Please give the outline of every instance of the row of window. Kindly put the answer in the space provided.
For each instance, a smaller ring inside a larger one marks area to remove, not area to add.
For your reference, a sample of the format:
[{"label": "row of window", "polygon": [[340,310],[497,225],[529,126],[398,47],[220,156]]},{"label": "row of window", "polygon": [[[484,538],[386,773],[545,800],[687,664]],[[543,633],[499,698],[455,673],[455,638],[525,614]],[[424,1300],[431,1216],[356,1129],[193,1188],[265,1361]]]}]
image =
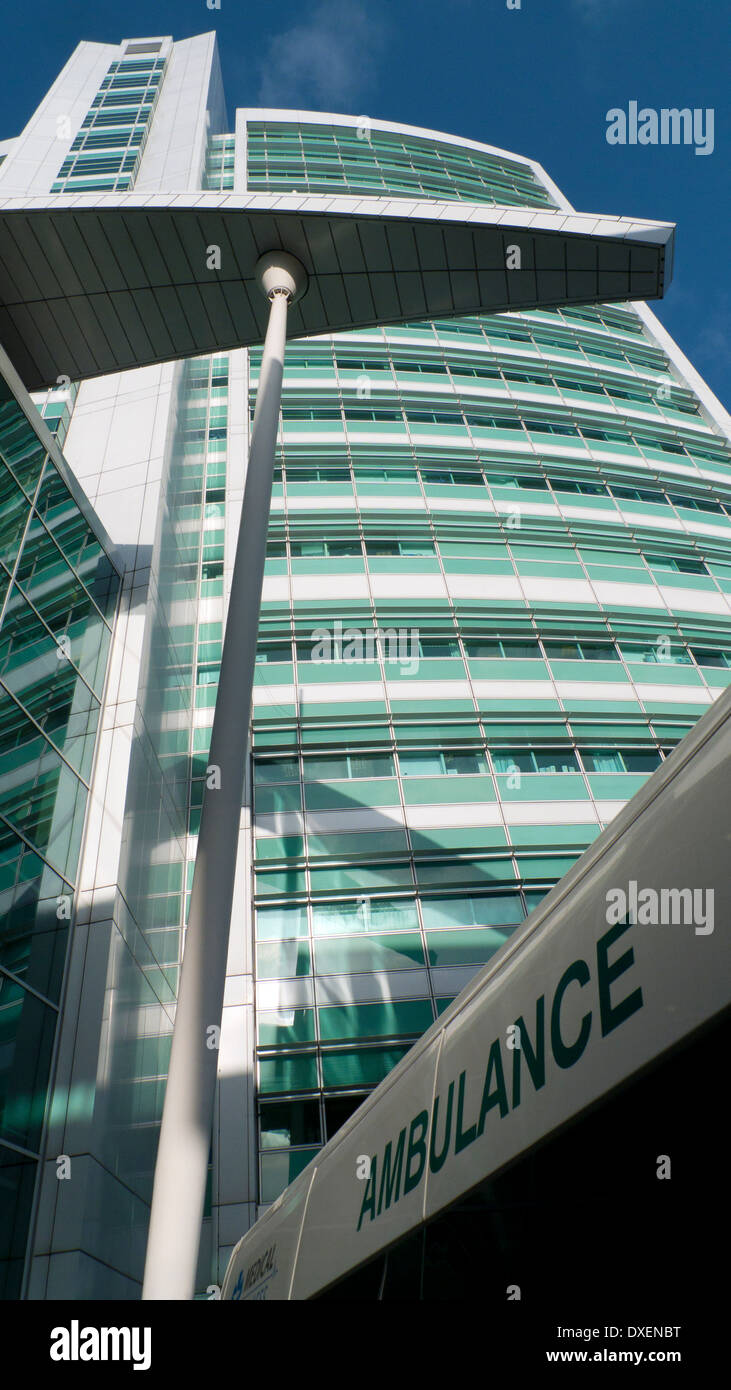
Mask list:
[{"label": "row of window", "polygon": [[[497,413],[465,403],[461,409],[420,409],[405,400],[402,408],[396,403],[392,406],[355,406],[346,401],[341,405],[291,405],[285,400],[281,409],[283,423],[304,421],[317,422],[337,421],[345,424],[372,423],[409,425],[422,423],[496,430],[575,438],[580,441],[618,443],[628,448],[651,449],[678,456],[703,456],[696,447],[696,440],[690,440],[686,445],[675,436],[667,438],[638,430],[628,422],[622,429],[588,424],[583,421],[577,424],[567,418],[559,420]],[[253,421],[253,404],[249,414]]]},{"label": "row of window", "polygon": [[[506,659],[510,660],[585,661],[620,661],[664,665],[693,665],[709,668],[731,669],[731,648],[693,645],[687,648],[663,635],[655,639],[620,640],[619,644],[601,639],[562,640],[511,638],[463,638],[464,655],[469,659],[482,660]],[[410,637],[414,653],[425,659],[460,659],[462,655],[457,638],[448,637]],[[377,645],[374,628],[361,633],[359,629],[354,640],[362,644],[363,660],[369,652],[375,661],[378,644],[386,660],[403,660],[397,649],[395,654],[388,628]],[[259,645],[256,657],[257,664],[291,663],[293,659],[293,643],[280,640]],[[294,650],[298,662],[322,661],[323,657],[318,640],[295,641]],[[347,646],[351,639],[346,628],[343,634],[343,656],[354,655]],[[334,659],[342,654],[333,641],[331,653]]]},{"label": "row of window", "polygon": [[108,190],[129,188],[138,167],[149,121],[163,76],[164,61],[160,60],[152,66],[130,67],[122,61],[111,66],[96,95],[52,186],[51,192],[60,192],[67,188]]},{"label": "row of window", "polygon": [[[667,387],[661,396],[649,384],[602,381],[595,377],[579,378],[569,373],[565,375],[542,363],[532,364],[530,370],[507,368],[496,361],[483,365],[405,356],[392,352],[391,358],[335,352],[335,364],[340,372],[357,372],[362,375],[389,372],[392,364],[395,374],[414,373],[423,376],[437,376],[492,381],[509,385],[537,385],[563,391],[587,393],[593,396],[652,405],[658,408],[666,405],[689,414],[699,414],[699,408],[692,396],[678,387]],[[333,357],[325,351],[318,355],[301,356],[290,349],[285,368],[285,387],[287,383],[287,368],[293,370],[332,371]]]},{"label": "row of window", "polygon": [[[516,771],[531,773],[600,772],[611,773],[650,773],[661,764],[661,754],[655,746],[618,748],[579,747],[577,751],[568,745],[561,747],[532,749],[523,747],[488,749],[493,771],[499,774],[510,774]],[[355,754],[304,754],[302,758],[302,778],[306,782],[383,778],[396,777],[395,756],[391,753],[359,753]],[[487,775],[491,770],[484,750],[434,750],[398,751],[398,765],[402,777],[466,776]],[[300,767],[298,758],[267,759],[259,757],[254,760],[254,778],[259,786],[300,781]]]},{"label": "row of window", "polygon": [[[353,936],[363,932],[418,931],[419,921],[415,897],[360,896],[338,901],[314,901],[310,907],[313,936]],[[516,925],[526,916],[520,892],[516,890],[420,898],[423,922],[427,929],[436,928]],[[304,903],[283,903],[256,907],[256,940],[284,940],[308,936],[308,909]],[[527,908],[537,904],[545,894],[545,890],[529,890]]]},{"label": "row of window", "polygon": [[[275,482],[292,484],[318,482],[329,484],[344,482],[360,487],[369,482],[424,484],[425,488],[437,486],[486,487],[491,491],[496,488],[510,488],[594,497],[607,497],[620,501],[641,501],[653,506],[672,507],[718,515],[731,516],[731,501],[724,503],[710,494],[700,495],[667,490],[661,486],[638,486],[587,478],[563,477],[553,473],[507,471],[503,465],[486,462],[482,467],[441,467],[420,458],[419,467],[408,463],[382,466],[354,462],[352,470],[347,462],[312,465],[290,461],[275,470]],[[700,457],[702,451],[692,446],[693,457]],[[731,456],[726,462],[731,465]]]},{"label": "row of window", "polygon": [[[367,558],[437,556],[437,545],[429,533],[414,532],[401,538],[366,534],[362,543],[360,536],[304,540],[270,540],[267,545],[267,558],[286,558],[288,545],[292,558],[362,558],[364,550]],[[632,552],[632,560],[622,559],[621,564],[637,569],[643,558],[650,570],[664,570],[691,575],[711,575],[706,562],[693,555],[685,556],[649,553],[642,555]],[[509,556],[503,548],[465,539],[462,543],[446,536],[438,541],[445,558],[452,558],[457,554],[477,558],[481,555],[509,563]],[[569,550],[561,554],[559,563],[576,563],[576,554]],[[546,554],[546,563],[556,558],[549,550]],[[541,556],[537,555],[533,559],[539,562]]]}]

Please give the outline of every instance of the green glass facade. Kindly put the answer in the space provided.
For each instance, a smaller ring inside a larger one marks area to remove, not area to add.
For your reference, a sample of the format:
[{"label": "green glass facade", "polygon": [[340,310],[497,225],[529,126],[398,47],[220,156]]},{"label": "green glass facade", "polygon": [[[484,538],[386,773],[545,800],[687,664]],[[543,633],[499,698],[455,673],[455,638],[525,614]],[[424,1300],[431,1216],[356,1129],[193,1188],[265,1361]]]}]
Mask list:
[{"label": "green glass facade", "polygon": [[[260,1202],[270,1203],[307,1162],[649,775],[730,678],[731,450],[638,315],[630,307],[610,306],[419,323],[294,343],[288,348],[256,681],[253,783]],[[434,139],[344,126],[257,119],[253,112],[246,127],[248,188],[260,190],[392,194],[542,206],[556,202],[527,165]],[[198,708],[214,701],[219,632],[207,634],[198,669]],[[212,187],[233,187],[232,137],[220,137],[210,156]],[[253,414],[260,353],[250,352],[250,409]],[[203,775],[209,731],[199,726],[194,737]],[[322,631],[333,635],[323,658]]]},{"label": "green glass facade", "polygon": [[85,812],[90,789],[110,643],[120,578],[11,390],[0,377],[0,973],[0,1297],[19,1296],[49,1089]]}]

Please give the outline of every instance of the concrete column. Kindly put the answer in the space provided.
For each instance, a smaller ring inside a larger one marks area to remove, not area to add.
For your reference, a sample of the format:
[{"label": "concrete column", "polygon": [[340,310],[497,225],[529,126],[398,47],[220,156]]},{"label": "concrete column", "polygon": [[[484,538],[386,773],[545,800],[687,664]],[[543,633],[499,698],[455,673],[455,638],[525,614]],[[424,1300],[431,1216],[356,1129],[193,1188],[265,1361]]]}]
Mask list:
[{"label": "concrete column", "polygon": [[223,648],[174,1029],[154,1183],[142,1299],[189,1300],[193,1298],[208,1165],[237,848],[251,714],[252,692],[282,380],[288,304],[304,292],[308,278],[301,264],[284,252],[275,252],[261,258],[256,276],[270,303]]}]

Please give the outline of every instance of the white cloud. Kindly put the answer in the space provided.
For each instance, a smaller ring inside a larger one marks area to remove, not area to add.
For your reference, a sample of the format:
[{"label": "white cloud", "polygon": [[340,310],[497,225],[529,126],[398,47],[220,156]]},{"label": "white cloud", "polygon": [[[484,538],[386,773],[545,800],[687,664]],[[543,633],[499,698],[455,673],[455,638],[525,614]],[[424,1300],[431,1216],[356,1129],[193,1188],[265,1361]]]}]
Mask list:
[{"label": "white cloud", "polygon": [[373,82],[377,63],[385,38],[385,27],[371,7],[356,0],[322,0],[309,17],[272,37],[260,65],[259,104],[272,107],[337,109],[343,106],[354,115]]}]

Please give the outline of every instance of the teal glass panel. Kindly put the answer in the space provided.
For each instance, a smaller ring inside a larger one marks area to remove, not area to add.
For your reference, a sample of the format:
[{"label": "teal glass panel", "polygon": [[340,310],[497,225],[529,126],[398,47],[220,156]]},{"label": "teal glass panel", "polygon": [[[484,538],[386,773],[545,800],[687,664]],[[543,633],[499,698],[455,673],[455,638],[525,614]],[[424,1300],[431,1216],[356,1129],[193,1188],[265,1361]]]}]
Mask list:
[{"label": "teal glass panel", "polygon": [[55,1010],[32,995],[19,983],[0,972],[0,1137],[26,1148],[38,1150],[46,1102],[46,1093],[57,1015]]},{"label": "teal glass panel", "polygon": [[257,948],[257,975],[259,979],[297,977],[310,974],[310,953],[308,944],[295,939],[259,944]]},{"label": "teal glass panel", "polygon": [[63,874],[75,872],[83,824],[87,790],[9,696],[0,693],[0,814],[30,840],[36,849],[46,854],[51,863]]},{"label": "teal glass panel", "polygon": [[427,932],[427,953],[430,966],[448,966],[485,963],[509,938],[512,929],[499,930],[495,929],[484,930],[475,928],[467,930],[431,931]]},{"label": "teal glass panel", "polygon": [[30,505],[28,499],[4,463],[0,459],[0,559],[11,569],[14,564],[21,539],[30,515]]},{"label": "teal glass panel", "polygon": [[261,1011],[256,1019],[259,1047],[286,1047],[308,1042],[315,1042],[314,1009],[294,1009],[286,1009]]},{"label": "teal glass panel", "polygon": [[314,1054],[283,1056],[260,1059],[260,1092],[265,1093],[279,1093],[293,1091],[306,1091],[316,1089],[318,1085],[317,1062]]},{"label": "teal glass panel", "polygon": [[60,994],[72,902],[71,890],[4,822],[0,821],[0,965],[38,992],[56,1002]]},{"label": "teal glass panel", "polygon": [[87,777],[91,768],[99,718],[99,704],[66,655],[64,646],[57,643],[35,614],[19,590],[14,587],[7,603],[0,633],[0,679],[81,774]]},{"label": "teal glass panel", "polygon": [[308,931],[307,920],[307,909],[303,906],[278,905],[258,908],[256,914],[256,931],[258,940],[285,940],[289,938],[306,936]]},{"label": "teal glass panel", "polygon": [[92,531],[52,461],[48,459],[36,500],[36,510],[63,553],[107,619],[111,621],[119,585],[119,577],[99,541]]},{"label": "teal glass panel", "polygon": [[322,1057],[323,1086],[327,1088],[368,1085],[377,1085],[408,1051],[408,1047],[390,1047],[386,1048],[365,1048],[324,1051]]},{"label": "teal glass panel", "polygon": [[318,974],[388,971],[423,966],[425,962],[421,937],[416,933],[372,935],[364,939],[356,937],[318,940],[315,945],[315,966]]},{"label": "teal glass panel", "polygon": [[347,935],[360,932],[399,930],[413,930],[418,927],[418,918],[414,899],[363,899],[340,903],[316,903],[313,907],[313,931],[315,936],[336,935]]},{"label": "teal glass panel", "polygon": [[425,928],[482,925],[488,926],[519,923],[524,917],[520,896],[516,893],[430,898],[422,898],[422,911]]},{"label": "teal glass panel", "polygon": [[359,1039],[381,1036],[396,1036],[422,1033],[434,1021],[429,1000],[408,1001],[390,1001],[382,1003],[328,1007],[319,1009],[320,1032],[323,1042],[350,1038]]},{"label": "teal glass panel", "polygon": [[0,453],[28,496],[32,498],[36,490],[46,455],[44,448],[4,379],[0,375]]},{"label": "teal glass panel", "polygon": [[13,1150],[0,1143],[0,1300],[19,1300],[21,1293],[24,1264],[37,1167],[36,1160]]},{"label": "teal glass panel", "polygon": [[110,631],[88,593],[69,567],[61,552],[47,533],[37,525],[32,526],[25,540],[17,572],[17,580],[51,632],[56,638],[67,637],[72,660],[88,684],[100,695],[103,687],[110,636]]}]

